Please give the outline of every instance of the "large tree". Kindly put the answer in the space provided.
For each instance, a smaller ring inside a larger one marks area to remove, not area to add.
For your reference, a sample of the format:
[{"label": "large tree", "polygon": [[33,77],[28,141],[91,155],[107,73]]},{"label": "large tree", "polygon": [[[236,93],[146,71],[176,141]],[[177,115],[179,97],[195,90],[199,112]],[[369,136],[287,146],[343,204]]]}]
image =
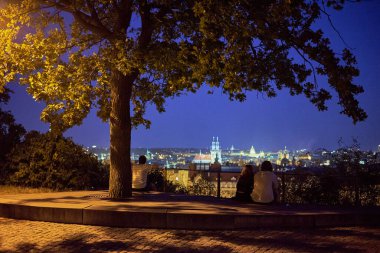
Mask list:
[{"label": "large tree", "polygon": [[[131,196],[131,176],[130,151],[131,127],[141,124],[149,126],[150,122],[143,117],[147,103],[155,104],[159,112],[164,110],[165,98],[187,92],[194,92],[203,85],[220,88],[233,99],[244,101],[248,91],[257,91],[274,98],[277,90],[288,88],[291,95],[303,94],[321,110],[327,109],[325,102],[331,98],[331,90],[337,93],[342,111],[356,122],[366,118],[366,114],[359,106],[355,96],[363,91],[362,87],[353,83],[353,78],[359,74],[354,56],[346,48],[339,54],[332,50],[329,39],[325,38],[323,31],[315,28],[315,22],[322,16],[327,14],[326,8],[341,9],[345,0],[237,0],[76,0],[2,0],[0,15],[0,87],[17,79],[37,101],[44,101],[46,106],[41,115],[41,119],[50,123],[52,132],[61,132],[76,124],[80,124],[92,107],[98,107],[98,116],[110,123],[111,168],[110,173],[110,195],[117,198]],[[325,76],[329,85],[317,84],[317,75]]]}]

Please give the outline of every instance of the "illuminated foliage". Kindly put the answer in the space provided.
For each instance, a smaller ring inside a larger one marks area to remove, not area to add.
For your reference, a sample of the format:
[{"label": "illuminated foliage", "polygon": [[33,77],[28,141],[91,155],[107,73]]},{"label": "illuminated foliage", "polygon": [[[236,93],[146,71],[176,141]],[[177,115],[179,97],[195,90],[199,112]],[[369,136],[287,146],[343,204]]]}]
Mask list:
[{"label": "illuminated foliage", "polygon": [[375,159],[375,155],[371,152],[361,151],[358,143],[354,138],[352,146],[341,146],[341,148],[333,152],[332,159],[332,165],[328,167],[320,167],[312,172],[306,168],[298,168],[280,178],[285,180],[280,184],[285,187],[281,189],[285,190],[285,202],[294,203],[306,203],[334,205],[380,205],[380,175],[379,164],[374,163]]},{"label": "illuminated foliage", "polygon": [[[27,86],[27,90],[36,100],[45,102],[46,106],[41,115],[41,119],[50,123],[52,132],[61,132],[74,125],[80,125],[92,107],[98,108],[98,117],[110,121],[111,143],[111,157],[110,194],[114,197],[131,196],[131,167],[129,158],[131,126],[142,124],[149,126],[151,122],[143,117],[148,103],[154,104],[160,112],[164,111],[165,98],[196,91],[203,85],[220,88],[234,100],[244,101],[248,91],[256,91],[270,97],[276,96],[277,91],[287,87],[291,95],[303,94],[320,110],[327,110],[326,101],[331,98],[330,91],[336,91],[342,111],[356,122],[366,118],[366,114],[359,106],[355,96],[363,91],[362,87],[353,83],[353,78],[359,74],[354,57],[347,48],[339,54],[332,50],[329,39],[324,37],[323,31],[314,28],[315,21],[326,13],[324,1],[313,0],[283,1],[274,0],[238,1],[203,0],[199,1],[185,0],[145,0],[141,1],[123,0],[25,0],[3,1],[0,18],[0,90],[8,83],[16,80]],[[345,0],[328,0],[325,4],[338,10],[343,7]],[[330,85],[318,85],[316,76],[324,76]]]},{"label": "illuminated foliage", "polygon": [[188,194],[193,195],[201,195],[212,196],[216,196],[216,189],[215,185],[211,182],[209,178],[206,176],[202,174],[198,174],[192,182],[192,184],[187,188]]},{"label": "illuminated foliage", "polygon": [[56,136],[50,133],[45,134],[41,134],[35,131],[27,133],[24,141],[16,146],[10,154],[8,164],[6,165],[8,177],[8,183],[16,185],[31,187],[41,187],[59,190],[92,189],[107,187],[107,170],[104,166],[100,164],[95,156],[86,152],[81,146],[77,145],[71,140],[60,136]]}]

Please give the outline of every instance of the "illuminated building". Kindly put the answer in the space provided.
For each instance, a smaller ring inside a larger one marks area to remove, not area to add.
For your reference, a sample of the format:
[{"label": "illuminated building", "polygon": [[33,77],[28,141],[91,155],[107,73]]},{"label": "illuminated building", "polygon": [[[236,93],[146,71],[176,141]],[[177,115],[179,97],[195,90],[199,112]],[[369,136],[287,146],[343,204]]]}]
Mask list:
[{"label": "illuminated building", "polygon": [[200,153],[195,155],[194,159],[193,159],[192,163],[197,164],[210,164],[212,160],[211,159],[211,155],[209,154],[202,154],[201,150]]},{"label": "illuminated building", "polygon": [[146,156],[148,160],[152,160],[153,158],[153,153],[152,155],[151,150],[150,152],[148,148],[146,151],[146,155],[144,156]]},{"label": "illuminated building", "polygon": [[284,149],[285,150],[282,150],[278,151],[278,155],[275,163],[278,165],[284,166],[283,165],[283,164],[287,164],[288,165],[290,163],[289,158],[289,153],[286,147],[286,145]]},{"label": "illuminated building", "polygon": [[213,137],[213,139],[210,151],[211,155],[211,162],[213,163],[217,161],[217,162],[222,163],[222,156],[221,149],[218,138],[217,136],[215,141],[215,137]]},{"label": "illuminated building", "polygon": [[300,160],[309,160],[309,162],[312,158],[313,157],[309,154],[311,153],[305,153],[307,154],[299,155],[298,158]]},{"label": "illuminated building", "polygon": [[255,149],[252,145],[249,152],[249,155],[252,157],[257,157],[260,155],[258,154],[257,154]]},{"label": "illuminated building", "polygon": [[194,159],[193,159],[192,163],[202,165],[202,167],[205,167],[205,165],[209,165],[214,162],[217,161],[220,163],[222,163],[222,151],[219,142],[218,137],[213,137],[212,144],[210,150],[210,154],[202,154],[201,150],[199,153],[200,154],[195,155]]}]

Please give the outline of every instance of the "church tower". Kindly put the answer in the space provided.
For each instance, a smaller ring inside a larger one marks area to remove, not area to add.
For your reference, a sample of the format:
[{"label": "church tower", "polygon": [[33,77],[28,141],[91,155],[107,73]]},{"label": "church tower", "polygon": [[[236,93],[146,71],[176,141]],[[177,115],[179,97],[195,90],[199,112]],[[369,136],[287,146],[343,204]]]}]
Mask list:
[{"label": "church tower", "polygon": [[219,142],[218,137],[213,137],[213,139],[210,152],[211,154],[211,163],[218,162],[221,164],[222,164],[222,160],[221,149]]},{"label": "church tower", "polygon": [[256,157],[256,151],[254,147],[252,145],[249,152],[250,156],[254,157],[255,155]]}]

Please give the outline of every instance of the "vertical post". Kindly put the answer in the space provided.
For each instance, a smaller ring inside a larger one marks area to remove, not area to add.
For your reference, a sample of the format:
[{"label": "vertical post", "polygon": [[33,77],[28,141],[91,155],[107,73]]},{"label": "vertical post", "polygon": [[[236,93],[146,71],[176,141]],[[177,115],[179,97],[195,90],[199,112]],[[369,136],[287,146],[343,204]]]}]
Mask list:
[{"label": "vertical post", "polygon": [[164,170],[164,182],[163,187],[164,187],[163,191],[166,192],[167,184],[166,186],[167,182],[167,170],[165,165]]},{"label": "vertical post", "polygon": [[286,194],[285,189],[286,191],[285,180],[285,174],[283,171],[281,175],[282,187],[282,198],[281,202],[284,203],[285,203],[286,199],[284,198],[286,198]]},{"label": "vertical post", "polygon": [[[217,197],[220,198],[221,196],[221,168],[221,164],[216,161],[215,163],[211,164],[210,168],[209,166],[209,171],[211,171],[211,174],[217,172]],[[213,178],[212,176],[211,178]]]},{"label": "vertical post", "polygon": [[217,173],[217,197],[220,198],[221,196],[220,197],[221,193],[221,170],[218,170]]}]

